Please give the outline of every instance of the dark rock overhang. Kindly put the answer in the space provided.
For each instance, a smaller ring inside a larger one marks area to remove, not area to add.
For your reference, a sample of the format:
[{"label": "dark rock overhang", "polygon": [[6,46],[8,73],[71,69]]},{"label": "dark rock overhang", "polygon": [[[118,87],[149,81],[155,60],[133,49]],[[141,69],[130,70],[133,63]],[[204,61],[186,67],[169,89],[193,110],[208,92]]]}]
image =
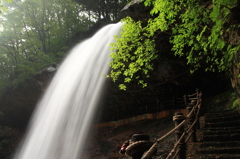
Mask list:
[{"label": "dark rock overhang", "polygon": [[136,21],[140,21],[138,20],[144,21],[142,20],[147,19],[151,16],[150,15],[149,13],[152,8],[152,6],[147,7],[143,4],[142,0],[135,0],[125,6],[121,11],[123,17],[127,17],[128,16],[135,20]]}]

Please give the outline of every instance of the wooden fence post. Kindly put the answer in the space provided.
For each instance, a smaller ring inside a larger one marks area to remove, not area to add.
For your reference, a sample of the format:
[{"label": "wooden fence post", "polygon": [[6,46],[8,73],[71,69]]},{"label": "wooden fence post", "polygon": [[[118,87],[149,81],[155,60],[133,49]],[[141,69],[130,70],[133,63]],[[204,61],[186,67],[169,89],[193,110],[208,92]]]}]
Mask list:
[{"label": "wooden fence post", "polygon": [[[131,140],[132,142],[143,141],[150,141],[150,137],[149,135],[139,134],[133,134]],[[138,151],[135,150],[136,152],[132,154],[132,158],[130,159],[141,159],[145,151],[149,149],[150,148],[146,149],[143,148],[145,148],[144,145],[140,145],[142,146],[138,147]],[[151,159],[150,157],[149,159]]]},{"label": "wooden fence post", "polygon": [[[180,149],[177,155],[177,159],[186,159],[186,149],[185,138],[183,137],[179,142],[178,148]],[[184,113],[175,113],[175,117],[174,115],[173,119],[175,123],[175,127],[177,127],[185,118],[183,114]],[[175,132],[175,139],[177,143],[178,141],[182,135],[184,131],[184,126],[182,126],[178,128]]]},{"label": "wooden fence post", "polygon": [[[197,102],[196,100],[192,100],[191,103],[189,103],[186,109],[188,110],[188,113],[190,113],[192,109],[194,109],[192,114],[191,114],[187,120],[188,128],[191,127],[191,126],[193,123],[195,119],[195,116],[197,112],[197,108],[195,108],[195,106]],[[194,142],[198,141],[196,139],[196,126],[195,124],[192,128],[192,134],[190,138],[189,139],[190,142]]]}]

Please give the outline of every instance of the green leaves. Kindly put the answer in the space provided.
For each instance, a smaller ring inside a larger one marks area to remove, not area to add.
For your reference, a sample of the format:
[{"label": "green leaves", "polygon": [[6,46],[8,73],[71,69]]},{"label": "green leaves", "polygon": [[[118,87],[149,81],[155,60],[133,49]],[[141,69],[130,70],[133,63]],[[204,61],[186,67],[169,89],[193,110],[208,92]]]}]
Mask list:
[{"label": "green leaves", "polygon": [[[85,31],[89,29],[93,22],[84,14],[78,14],[82,7],[71,0],[25,0],[23,1],[14,1],[5,5],[9,11],[1,15],[2,21],[1,25],[0,38],[0,90],[9,84],[18,84],[24,79],[51,64],[60,62],[66,53],[72,45],[72,37],[77,33]],[[81,35],[76,38],[81,39]]]},{"label": "green leaves", "polygon": [[[218,0],[214,0],[214,5],[212,11],[202,8],[198,2],[194,1],[188,2],[188,0],[184,0],[186,1],[181,1],[190,5],[185,10],[181,10],[179,17],[183,22],[176,24],[172,31],[174,33],[170,42],[174,44],[172,49],[175,53],[175,55],[186,56],[189,64],[193,64],[196,69],[202,65],[199,64],[204,58],[206,63],[208,63],[207,71],[224,71],[229,69],[231,64],[232,59],[232,55],[230,51],[233,47],[223,39],[225,32],[224,24],[228,21],[228,17],[230,13],[230,6],[233,7],[233,3],[226,3],[226,1]],[[178,4],[183,7],[186,5],[182,3]]]},{"label": "green leaves", "polygon": [[[124,24],[121,32],[121,36],[115,36],[116,42],[111,44],[112,49],[113,53],[110,55],[113,59],[110,64],[112,69],[109,76],[115,81],[120,78],[123,78],[123,83],[128,83],[135,79],[139,80],[139,85],[146,86],[142,79],[138,78],[140,73],[143,77],[147,77],[149,70],[153,70],[151,62],[157,57],[155,53],[154,47],[154,41],[145,36],[146,32],[142,27],[140,22],[134,22],[129,16],[123,20],[125,24]],[[119,87],[125,90],[126,88],[125,84],[120,84]]]},{"label": "green leaves", "polygon": [[[163,32],[167,31],[171,34],[170,41],[173,44],[172,49],[173,53],[177,56],[185,56],[187,60],[187,63],[193,65],[192,73],[199,68],[204,61],[206,71],[224,71],[228,72],[233,61],[233,55],[240,49],[239,46],[231,45],[231,39],[228,39],[227,35],[232,33],[233,30],[239,30],[240,26],[238,25],[233,25],[227,26],[231,10],[235,5],[236,7],[237,0],[213,0],[211,9],[202,5],[199,0],[177,0],[173,1],[165,0],[145,0],[144,4],[148,6],[152,5],[153,7],[149,14],[153,17],[148,19],[148,23],[142,27],[142,22],[134,22],[130,17],[123,19],[124,25],[120,36],[116,37],[116,43],[112,44],[113,52],[110,56],[114,59],[110,64],[112,68],[110,76],[113,80],[123,79],[123,83],[128,83],[137,78],[139,84],[145,87],[146,85],[142,79],[149,76],[149,71],[153,69],[152,64],[157,55],[155,49],[154,38],[157,32]],[[125,85],[121,83],[120,89],[126,89]]]}]

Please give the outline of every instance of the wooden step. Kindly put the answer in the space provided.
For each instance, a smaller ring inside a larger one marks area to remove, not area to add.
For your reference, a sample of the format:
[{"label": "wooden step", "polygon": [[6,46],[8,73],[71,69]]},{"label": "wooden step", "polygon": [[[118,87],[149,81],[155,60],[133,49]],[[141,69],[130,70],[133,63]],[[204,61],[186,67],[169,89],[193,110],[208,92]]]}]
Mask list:
[{"label": "wooden step", "polygon": [[230,127],[239,126],[240,124],[240,120],[235,120],[237,121],[232,121],[220,122],[222,121],[210,123],[206,122],[205,125],[206,128],[217,127]]},{"label": "wooden step", "polygon": [[187,158],[190,159],[240,159],[240,115],[238,111],[233,111],[229,110],[231,111],[226,111],[209,113],[205,114],[205,116],[201,118],[200,123],[202,122],[201,132],[199,134],[202,141],[193,143],[188,143],[188,154]]},{"label": "wooden step", "polygon": [[205,147],[227,147],[225,146],[230,147],[240,147],[240,142],[238,141],[210,141],[208,142],[200,142],[198,143],[200,148]]},{"label": "wooden step", "polygon": [[234,111],[232,110],[225,110],[227,111],[215,112],[211,113],[207,113],[206,112],[205,117],[214,117],[229,116],[239,114],[239,112],[235,110]]},{"label": "wooden step", "polygon": [[240,155],[238,154],[194,154],[196,155],[188,156],[187,159],[240,159]]},{"label": "wooden step", "polygon": [[238,154],[240,149],[239,145],[238,147],[217,147],[211,146],[206,148],[200,149],[199,148],[198,153],[205,154]]},{"label": "wooden step", "polygon": [[240,133],[235,133],[233,134],[225,134],[209,135],[203,135],[203,141],[240,141]]},{"label": "wooden step", "polygon": [[212,135],[225,134],[229,134],[227,135],[231,134],[234,134],[239,133],[240,135],[240,129],[221,129],[213,130],[207,129],[203,131],[203,134],[206,135]]},{"label": "wooden step", "polygon": [[224,122],[236,120],[240,120],[240,114],[231,114],[233,115],[226,116],[212,117],[205,117],[205,122],[209,123],[216,122]]},{"label": "wooden step", "polygon": [[202,131],[211,131],[224,130],[230,130],[228,131],[233,130],[235,130],[240,129],[240,126],[235,126],[231,127],[213,127],[203,128]]}]

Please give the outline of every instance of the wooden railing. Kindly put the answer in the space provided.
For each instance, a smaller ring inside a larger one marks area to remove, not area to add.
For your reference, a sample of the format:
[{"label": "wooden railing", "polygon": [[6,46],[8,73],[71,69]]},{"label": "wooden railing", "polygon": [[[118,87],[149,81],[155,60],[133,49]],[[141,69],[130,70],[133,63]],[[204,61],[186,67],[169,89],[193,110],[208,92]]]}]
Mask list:
[{"label": "wooden railing", "polygon": [[186,159],[186,143],[189,142],[195,142],[196,140],[196,124],[198,123],[199,119],[199,113],[201,106],[202,96],[202,92],[197,89],[195,94],[189,95],[185,95],[184,98],[185,104],[187,109],[189,113],[186,117],[181,113],[176,112],[174,116],[173,115],[173,120],[175,123],[175,128],[174,128],[163,136],[155,141],[155,142],[149,150],[143,155],[142,159],[150,159],[154,154],[157,150],[158,146],[158,144],[169,136],[175,133],[175,136],[176,142],[173,148],[168,155],[166,159],[176,159],[174,158],[181,159]]},{"label": "wooden railing", "polygon": [[117,111],[116,111],[112,113],[114,115],[105,116],[102,118],[100,122],[103,123],[111,121],[115,121],[128,118],[139,115],[143,115],[144,114],[160,112],[166,110],[176,109],[180,109],[185,108],[184,97],[180,98],[181,97],[175,98],[177,97],[172,97],[168,99],[167,99],[164,101],[162,101],[157,104],[156,105],[156,102],[154,106],[146,105],[144,109],[142,105],[140,110],[140,107],[132,106],[132,110],[125,112],[127,111],[123,111],[120,109],[116,108]]}]

